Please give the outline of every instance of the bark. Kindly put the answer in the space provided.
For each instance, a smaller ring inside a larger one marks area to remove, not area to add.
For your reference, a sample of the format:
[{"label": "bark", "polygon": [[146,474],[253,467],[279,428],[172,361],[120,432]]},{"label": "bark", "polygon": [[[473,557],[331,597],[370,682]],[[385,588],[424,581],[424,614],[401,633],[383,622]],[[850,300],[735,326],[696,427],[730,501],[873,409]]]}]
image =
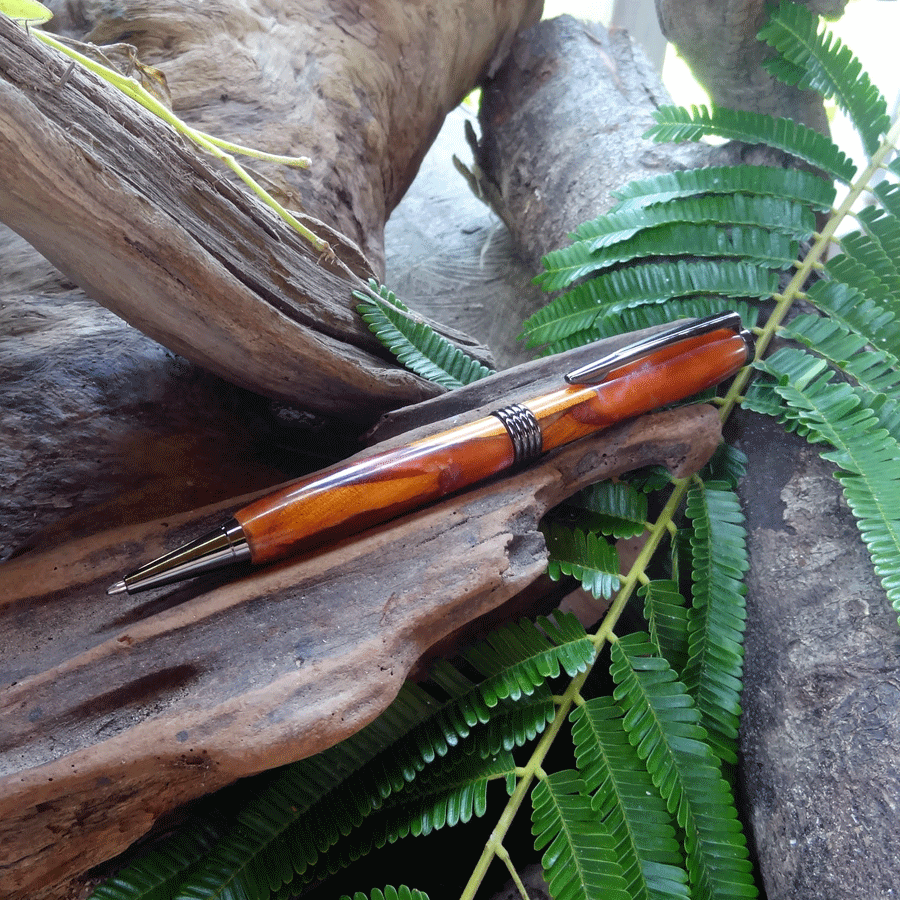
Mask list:
[{"label": "bark", "polygon": [[[827,134],[829,129],[821,98],[813,92],[798,90],[771,77],[761,64],[771,51],[755,37],[767,19],[768,4],[763,0],[701,0],[655,0],[662,33],[676,46],[700,84],[707,90],[713,103],[720,106],[753,111],[794,119]],[[809,0],[805,4],[816,14],[828,17],[840,17],[847,0]]]},{"label": "bark", "polygon": [[[280,118],[281,128],[271,130],[279,152],[321,152],[313,179],[300,191],[310,212],[361,239],[375,262],[367,265],[349,241],[332,232],[331,241],[340,260],[350,262],[353,273],[317,252],[244,189],[235,187],[166,126],[109,87],[4,20],[0,25],[0,117],[0,216],[90,295],[168,347],[240,385],[261,393],[350,418],[373,420],[386,409],[435,393],[434,387],[386,362],[382,351],[356,315],[351,291],[370,268],[379,271],[384,220],[414,173],[443,116],[480,77],[520,22],[535,12],[529,3],[492,6],[467,5],[477,37],[459,46],[443,79],[432,78],[431,66],[441,66],[425,48],[454,45],[441,29],[461,26],[455,15],[438,7],[422,12],[431,24],[385,13],[389,34],[373,34],[371,22],[334,7],[330,18],[298,4],[279,26],[264,14],[225,17],[228,8],[216,3],[192,7],[196,19],[159,4],[128,10],[135,23],[131,35],[169,53],[175,97],[185,67],[195,75],[182,86],[194,104],[189,110],[204,127],[197,103],[222,126],[236,110],[221,85],[237,73],[241,111],[252,96],[276,92],[278,103],[254,119],[260,132]],[[255,48],[260,75],[250,80],[237,67],[224,74],[248,45]],[[277,88],[295,69],[309,75],[308,93],[277,94]],[[225,21],[216,57],[204,45],[213,22]],[[329,21],[331,39],[303,23]],[[103,21],[93,35],[111,36],[116,22]],[[270,26],[275,35],[261,40],[258,32]],[[296,59],[285,58],[286,46],[294,46]],[[230,136],[251,144],[254,134]],[[308,55],[312,45],[322,54],[317,61]],[[319,139],[310,147],[312,121]]]},{"label": "bark", "polygon": [[[432,646],[515,597],[543,575],[547,554],[537,523],[546,510],[586,484],[645,464],[660,463],[682,476],[703,465],[720,441],[719,418],[712,407],[692,407],[643,417],[549,455],[533,468],[448,500],[310,557],[258,570],[237,580],[206,580],[125,600],[105,596],[105,587],[123,571],[213,525],[226,515],[222,505],[184,517],[106,532],[7,562],[0,585],[0,632],[3,644],[0,743],[4,768],[0,786],[0,874],[9,898],[61,897],[73,876],[122,850],[174,806],[242,777],[317,752],[356,731],[386,707],[419,657]],[[445,428],[441,421],[394,442]],[[542,363],[557,383],[559,360]],[[483,415],[494,406],[469,411],[461,420]],[[531,393],[522,387],[511,399]],[[442,419],[450,411],[432,408]]]}]

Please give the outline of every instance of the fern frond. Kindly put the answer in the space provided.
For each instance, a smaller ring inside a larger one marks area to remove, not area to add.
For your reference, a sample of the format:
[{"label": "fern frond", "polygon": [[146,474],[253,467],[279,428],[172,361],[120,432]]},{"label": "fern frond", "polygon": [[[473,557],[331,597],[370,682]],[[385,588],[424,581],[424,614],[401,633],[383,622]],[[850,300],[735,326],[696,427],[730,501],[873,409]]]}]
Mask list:
[{"label": "fern frond", "polygon": [[611,900],[630,900],[612,839],[593,810],[583,782],[576,772],[569,770],[554,773],[539,781],[532,792],[532,832],[535,836],[535,850],[544,850],[542,865],[551,896],[556,900],[591,900],[596,897]]},{"label": "fern frond", "polygon": [[698,140],[705,136],[713,136],[754,144],[765,144],[793,155],[820,169],[836,180],[849,184],[856,173],[856,166],[831,140],[815,130],[786,118],[775,118],[751,111],[712,107],[694,106],[689,109],[671,106],[662,106],[653,114],[657,124],[649,129],[645,136],[661,141],[681,142]]},{"label": "fern frond", "polygon": [[610,313],[595,321],[589,328],[548,344],[545,349],[546,354],[558,353],[605,338],[628,333],[652,326],[668,324],[677,319],[694,317],[700,318],[730,309],[738,313],[746,327],[754,327],[760,312],[747,302],[719,297],[698,297],[685,300],[671,300],[663,305],[657,304],[638,306]]},{"label": "fern frond", "polygon": [[179,833],[178,840],[167,841],[120,871],[97,887],[90,896],[90,900],[170,900],[190,869],[205,855],[220,835],[220,830],[214,823],[204,820],[196,820]]},{"label": "fern frond", "polygon": [[484,642],[464,652],[464,659],[476,668],[486,679],[478,686],[484,701],[490,705],[508,697],[515,699],[524,694],[529,694],[547,679],[558,677],[561,665],[570,677],[583,670],[594,660],[595,647],[575,616],[557,611],[552,618],[539,618],[536,625],[525,619],[505,626],[491,633]]},{"label": "fern frond", "polygon": [[534,279],[545,291],[552,292],[565,288],[589,274],[623,263],[650,256],[718,258],[736,258],[765,267],[782,270],[792,265],[799,245],[783,234],[759,228],[737,227],[730,228],[682,223],[670,223],[641,231],[631,238],[598,248],[592,247],[592,241],[578,242],[552,252],[543,258],[544,272]]},{"label": "fern frond", "polygon": [[332,875],[374,851],[410,836],[416,837],[482,817],[487,811],[487,787],[491,780],[513,777],[516,768],[514,759],[508,751],[485,757],[478,753],[457,752],[431,769],[422,784],[416,783],[390,799],[386,806],[369,817],[363,826],[337,842],[319,864],[304,873],[298,884],[290,885],[295,895],[301,885]]},{"label": "fern frond", "polygon": [[830,32],[819,32],[819,19],[805,7],[795,3],[782,2],[759,33],[757,37],[776,49],[779,55],[764,64],[771,74],[802,90],[814,90],[835,101],[848,115],[859,133],[868,155],[875,152],[890,124],[885,98],[871,81],[852,51]]},{"label": "fern frond", "polygon": [[715,295],[731,298],[750,297],[761,298],[770,296],[777,290],[777,274],[746,263],[724,260],[713,263],[708,261],[696,262],[654,263],[633,266],[599,276],[581,284],[552,301],[525,321],[522,331],[530,346],[555,342],[576,332],[588,329],[601,317],[619,312],[626,308],[698,295]]},{"label": "fern frond", "polygon": [[884,180],[873,186],[872,191],[886,210],[899,220],[900,218],[900,184],[894,183]]},{"label": "fern frond", "polygon": [[563,506],[563,510],[575,512],[582,527],[616,538],[628,538],[637,536],[647,528],[648,508],[647,496],[626,482],[607,481],[594,484],[572,496]]},{"label": "fern frond", "polygon": [[745,841],[729,789],[721,775],[716,757],[705,740],[706,733],[699,723],[700,713],[666,661],[655,655],[646,635],[634,634],[613,642],[611,672],[617,685],[613,695],[625,712],[624,722],[630,741],[647,765],[653,781],[685,835],[684,844],[693,896],[700,898],[753,897],[757,895]]},{"label": "fern frond", "polygon": [[369,287],[379,294],[379,299],[361,292],[354,292],[355,298],[365,301],[356,308],[371,330],[399,361],[413,372],[446,388],[455,389],[495,373],[456,347],[423,322],[415,320],[407,307],[389,290],[372,282]]},{"label": "fern frond", "polygon": [[802,343],[831,362],[834,366],[855,379],[860,386],[874,393],[885,393],[897,390],[900,385],[900,361],[893,355],[870,347],[868,338],[852,331],[834,319],[802,313],[780,329],[781,335]]},{"label": "fern frond", "polygon": [[748,457],[737,448],[722,441],[709,461],[698,474],[700,478],[706,481],[724,481],[735,490],[747,472]]},{"label": "fern frond", "polygon": [[[620,201],[610,212],[614,213],[642,208],[684,197],[691,197],[708,194],[771,196],[793,201],[801,207],[823,212],[831,209],[836,193],[832,183],[818,175],[804,170],[742,165],[684,170],[664,173],[649,179],[633,181],[613,192],[613,196]],[[730,221],[725,217],[718,221]]]},{"label": "fern frond", "polygon": [[789,411],[783,416],[811,441],[825,441],[835,449],[822,453],[823,458],[838,466],[835,477],[840,481],[878,575],[892,605],[900,614],[900,463],[900,442],[883,427],[867,401],[847,383],[833,382],[833,375],[809,364],[802,351],[783,348],[759,366],[776,380],[771,389],[787,402]]},{"label": "fern frond", "polygon": [[[827,313],[830,319],[836,321],[848,330],[863,335],[870,344],[896,356],[900,356],[900,323],[893,313],[867,297],[858,289],[842,282],[824,279],[813,284],[807,294],[808,299],[821,310]],[[837,257],[828,264],[827,271],[832,272],[834,263],[841,257]]]},{"label": "fern frond", "polygon": [[617,550],[599,534],[568,526],[559,521],[553,521],[543,528],[549,552],[548,574],[552,580],[558,580],[563,575],[569,575],[579,580],[583,588],[598,598],[612,596],[619,586],[619,564]]},{"label": "fern frond", "polygon": [[666,660],[679,677],[687,664],[689,652],[688,627],[688,607],[675,582],[668,580],[656,580],[643,585],[638,591],[638,595],[644,597],[644,616],[648,624],[650,640],[657,654]]},{"label": "fern frond", "polygon": [[826,271],[833,273],[842,259],[851,260],[867,274],[869,279],[875,278],[875,285],[870,284],[867,293],[877,299],[879,294],[890,295],[900,290],[900,273],[895,262],[887,253],[882,245],[870,235],[859,232],[851,232],[842,238],[840,244],[842,253],[832,259],[826,267]]},{"label": "fern frond", "polygon": [[630,897],[640,900],[686,900],[689,896],[684,858],[677,839],[673,820],[639,756],[630,743],[623,722],[623,712],[610,697],[598,697],[573,710],[571,718],[577,764],[588,792],[592,794],[592,805],[612,837]]},{"label": "fern frond", "polygon": [[374,889],[369,896],[362,892],[356,892],[352,898],[348,895],[343,895],[339,900],[429,900],[428,895],[422,891],[402,886],[398,889],[391,886],[387,886],[383,890],[379,889]]},{"label": "fern frond", "polygon": [[709,744],[722,760],[733,764],[737,762],[737,741],[743,668],[743,638],[746,617],[744,577],[749,568],[742,511],[737,497],[726,483],[719,482],[693,484],[688,494],[686,512],[692,527],[690,537],[692,554],[693,603],[688,612],[688,661],[682,673],[682,680],[701,714],[701,724],[707,729]]}]

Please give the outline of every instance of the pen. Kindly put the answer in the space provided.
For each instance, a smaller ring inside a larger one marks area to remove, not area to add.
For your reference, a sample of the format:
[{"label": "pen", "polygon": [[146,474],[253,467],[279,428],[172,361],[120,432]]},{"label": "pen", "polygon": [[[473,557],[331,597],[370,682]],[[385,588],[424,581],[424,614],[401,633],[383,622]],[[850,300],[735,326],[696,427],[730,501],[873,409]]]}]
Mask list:
[{"label": "pen", "polygon": [[108,589],[107,594],[132,593],[166,585],[238,563],[271,563],[373,527],[509,469],[530,462],[546,452],[624,420],[689,397],[732,376],[751,359],[753,342],[736,313],[723,313],[674,327],[635,343],[565,375],[565,385],[549,393],[498,409],[486,417],[348,464],[343,462],[286,484],[235,512],[232,518],[213,531],[136,569]]}]

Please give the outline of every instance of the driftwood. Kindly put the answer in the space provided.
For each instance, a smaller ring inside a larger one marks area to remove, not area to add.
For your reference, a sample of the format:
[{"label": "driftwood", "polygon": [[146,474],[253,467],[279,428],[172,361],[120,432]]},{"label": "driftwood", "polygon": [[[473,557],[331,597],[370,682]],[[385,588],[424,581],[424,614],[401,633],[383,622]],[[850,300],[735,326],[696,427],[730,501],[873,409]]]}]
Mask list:
[{"label": "driftwood", "polygon": [[[747,654],[739,777],[751,842],[768,896],[797,899],[887,896],[895,889],[898,852],[896,754],[900,733],[896,699],[900,652],[896,621],[830,469],[811,448],[762,417],[738,411],[730,420],[728,437],[749,456],[749,474],[741,489],[750,531],[751,573],[748,597]],[[555,20],[524,32],[512,47],[507,68],[501,69],[487,92],[479,157],[481,183],[532,259],[552,248],[552,241],[585,220],[584,199],[546,162],[568,145],[591,146],[601,125],[586,125],[572,109],[594,110],[590,98],[605,90],[576,79],[566,84],[565,71],[585,70],[591,59],[608,95],[630,83],[617,66],[601,65],[602,52],[619,61],[629,52],[623,35],[598,36],[577,23]],[[739,83],[747,59],[735,60],[718,44],[704,49],[702,28],[685,52],[706,53],[723,85]],[[553,211],[554,226],[546,236],[530,210],[535,205]],[[725,148],[706,157],[712,163],[726,159],[747,157],[747,148]],[[646,117],[662,90],[651,84],[642,110],[634,110],[634,121]],[[706,24],[722,18],[720,3],[706,15]],[[589,191],[594,184],[593,176],[578,183]],[[645,164],[648,158],[640,148],[633,156]],[[599,203],[590,216],[604,211]]]},{"label": "driftwood", "polygon": [[[0,219],[26,238],[91,296],[166,346],[235,382],[258,392],[344,417],[373,419],[383,410],[432,395],[435,387],[388,363],[376,341],[355,313],[351,290],[362,285],[360,277],[379,270],[385,217],[407,187],[443,116],[491,65],[521,21],[534,13],[529,3],[505,5],[499,20],[472,4],[476,37],[439,81],[428,73],[436,59],[423,48],[451,44],[432,28],[410,32],[421,45],[410,45],[406,21],[389,42],[348,9],[338,33],[357,27],[355,43],[339,52],[319,44],[327,72],[304,60],[314,76],[307,109],[292,94],[293,116],[282,116],[282,126],[308,138],[313,121],[321,144],[305,148],[283,143],[278,152],[322,152],[305,207],[341,228],[349,223],[334,211],[335,197],[343,197],[374,261],[368,264],[349,239],[328,233],[337,261],[310,246],[245,189],[236,187],[206,159],[140,106],[3,19],[0,26]],[[188,36],[207,34],[202,22],[158,5],[143,26],[158,38],[166,14],[184,30],[175,45],[183,65],[197,67],[200,50]],[[283,38],[304,56],[318,35],[304,31],[309,10],[298,9]],[[348,94],[324,99],[330,113],[316,105],[315,78],[341,87]],[[382,63],[386,55],[426,69],[401,77]],[[212,3],[192,8],[195,16],[223,19],[230,7]],[[434,15],[435,28],[459,27],[450,11]],[[414,101],[405,94],[423,78],[432,90]],[[277,85],[256,83],[240,89],[275,96]],[[245,37],[263,24],[242,20],[234,27]],[[280,110],[271,108],[255,122],[261,132]],[[450,334],[479,356],[486,352],[461,334]],[[223,83],[233,56],[218,59]],[[355,92],[377,104],[375,109],[361,108]],[[268,50],[276,57],[283,47],[274,43]],[[110,22],[98,31],[109,37]],[[368,68],[365,59],[382,60]]]},{"label": "driftwood", "polygon": [[[711,407],[693,407],[644,417],[554,453],[532,469],[446,501],[316,555],[247,574],[233,581],[201,581],[130,600],[105,596],[105,587],[126,569],[222,519],[223,505],[188,516],[107,532],[7,562],[0,573],[0,641],[3,645],[0,738],[4,770],[0,785],[0,876],[8,897],[57,896],[62,882],[118,852],[146,831],[157,817],[184,801],[251,774],[321,750],[360,728],[387,705],[418,658],[431,646],[509,600],[542,575],[547,555],[537,524],[544,512],[583,485],[654,461],[682,475],[695,470],[711,456],[720,439],[718,414]],[[413,434],[440,430],[438,423]],[[486,407],[459,419],[484,415]]]}]

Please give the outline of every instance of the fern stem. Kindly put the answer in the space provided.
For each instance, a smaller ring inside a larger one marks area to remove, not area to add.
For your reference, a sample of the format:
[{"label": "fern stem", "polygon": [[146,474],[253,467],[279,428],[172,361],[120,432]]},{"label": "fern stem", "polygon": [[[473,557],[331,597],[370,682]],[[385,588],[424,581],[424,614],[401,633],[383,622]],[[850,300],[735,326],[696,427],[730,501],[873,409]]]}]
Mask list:
[{"label": "fern stem", "polygon": [[504,862],[517,889],[523,900],[530,900],[529,894],[516,869],[509,854],[504,845],[500,844],[496,851],[496,855]]},{"label": "fern stem", "polygon": [[[836,240],[835,235],[838,227],[851,212],[852,206],[865,191],[886,158],[900,142],[900,117],[894,121],[885,139],[872,157],[867,167],[850,187],[842,203],[832,214],[810,248],[791,280],[782,293],[772,296],[777,300],[776,305],[757,339],[755,360],[761,359],[792,305],[802,294],[800,288],[820,262],[829,246]],[[738,397],[742,395],[751,375],[751,367],[745,367],[735,378],[725,397],[720,413],[723,422],[727,420],[737,402]]]},{"label": "fern stem", "polygon": [[532,783],[542,769],[542,764],[554,741],[564,724],[574,702],[574,698],[580,691],[592,667],[588,667],[573,678],[563,697],[564,702],[557,711],[555,716],[543,734],[526,765],[515,789],[490,836],[469,880],[460,896],[460,900],[473,900],[495,856],[499,856],[502,843],[527,795]]}]

